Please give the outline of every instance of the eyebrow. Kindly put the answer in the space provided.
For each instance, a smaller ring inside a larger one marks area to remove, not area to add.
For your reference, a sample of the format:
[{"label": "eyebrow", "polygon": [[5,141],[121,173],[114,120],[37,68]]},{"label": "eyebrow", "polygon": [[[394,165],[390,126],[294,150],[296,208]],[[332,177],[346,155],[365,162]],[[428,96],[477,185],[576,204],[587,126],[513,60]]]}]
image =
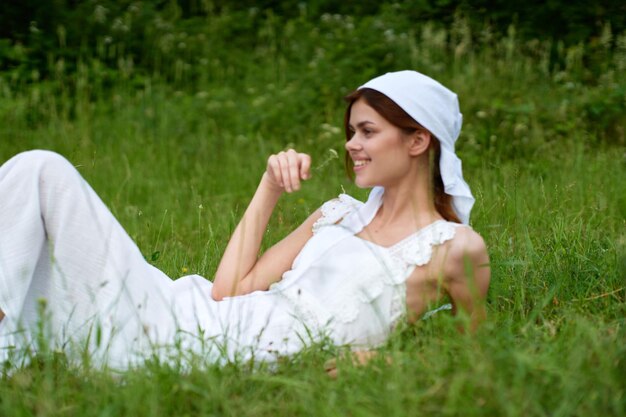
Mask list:
[{"label": "eyebrow", "polygon": [[[375,123],[371,121],[365,120],[360,122],[355,126],[358,128],[360,128],[367,124],[375,124]],[[351,124],[349,124],[349,127],[353,129],[354,129],[353,125]]]}]

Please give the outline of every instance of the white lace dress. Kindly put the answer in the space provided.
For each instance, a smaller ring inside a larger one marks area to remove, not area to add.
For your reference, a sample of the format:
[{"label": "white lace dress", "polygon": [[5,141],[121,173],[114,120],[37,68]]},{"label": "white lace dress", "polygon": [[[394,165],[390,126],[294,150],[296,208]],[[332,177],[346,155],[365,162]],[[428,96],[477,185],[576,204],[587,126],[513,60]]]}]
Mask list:
[{"label": "white lace dress", "polygon": [[18,156],[0,168],[0,196],[10,195],[9,187],[20,186],[22,193],[0,201],[0,307],[7,315],[0,325],[0,359],[27,348],[38,349],[35,343],[38,315],[45,309],[49,341],[52,347],[89,349],[96,358],[120,369],[155,353],[165,356],[196,355],[213,362],[240,360],[273,360],[278,356],[294,354],[308,344],[327,338],[337,345],[349,344],[355,348],[374,347],[383,343],[405,311],[405,281],[415,267],[429,262],[433,247],[453,238],[457,224],[444,221],[436,221],[387,249],[356,236],[372,219],[382,203],[383,188],[373,188],[367,203],[362,203],[345,194],[322,205],[323,216],[314,226],[314,234],[296,258],[291,269],[267,291],[260,291],[215,302],[211,297],[212,282],[194,274],[173,281],[145,261],[132,241],[76,171],[60,156],[46,152],[32,152]]}]

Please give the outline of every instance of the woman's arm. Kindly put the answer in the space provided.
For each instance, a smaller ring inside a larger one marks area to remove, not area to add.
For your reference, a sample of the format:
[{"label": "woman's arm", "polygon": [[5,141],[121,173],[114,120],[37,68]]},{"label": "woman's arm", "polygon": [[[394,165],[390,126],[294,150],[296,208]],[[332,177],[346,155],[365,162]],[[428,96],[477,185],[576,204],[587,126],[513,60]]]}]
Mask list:
[{"label": "woman's arm", "polygon": [[429,306],[440,301],[446,294],[450,296],[454,307],[454,314],[460,312],[470,318],[470,329],[474,330],[477,326],[486,316],[486,312],[484,302],[486,297],[490,279],[490,273],[489,260],[485,244],[481,236],[471,229],[467,228],[458,228],[454,238],[450,241],[434,249],[431,261],[426,265],[417,267],[407,281],[407,304],[412,314],[410,319],[415,320],[428,310]]},{"label": "woman's arm", "polygon": [[[450,244],[448,260],[444,267],[444,289],[451,297],[455,313],[461,312],[468,320],[469,330],[473,332],[486,317],[486,310],[485,303],[490,281],[490,270],[489,259],[485,243],[481,236],[472,230],[463,228],[457,236]],[[459,329],[465,330],[465,325]]]},{"label": "woman's arm", "polygon": [[317,210],[300,226],[285,238],[268,250],[258,259],[258,254],[264,233],[272,213],[282,193],[297,191],[300,187],[300,181],[310,178],[310,159],[308,155],[289,150],[272,156],[268,160],[267,168],[251,201],[229,242],[216,272],[212,293],[214,299],[221,300],[225,297],[244,294],[257,290],[266,290],[274,282],[278,281],[284,272],[290,268],[295,258],[312,234],[312,225],[321,215]]},{"label": "woman's arm", "polygon": [[485,243],[480,235],[472,230],[467,230],[467,233],[463,233],[453,245],[450,256],[451,262],[447,265],[445,273],[446,279],[446,290],[452,299],[455,312],[461,312],[469,318],[469,330],[474,331],[487,316],[487,311],[485,304],[491,278],[491,268],[489,264],[489,257]]}]

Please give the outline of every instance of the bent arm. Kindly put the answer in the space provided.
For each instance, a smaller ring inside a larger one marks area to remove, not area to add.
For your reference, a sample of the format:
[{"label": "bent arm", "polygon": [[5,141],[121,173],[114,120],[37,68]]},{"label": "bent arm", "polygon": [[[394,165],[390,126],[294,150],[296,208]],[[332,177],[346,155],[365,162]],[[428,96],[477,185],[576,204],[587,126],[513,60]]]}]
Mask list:
[{"label": "bent arm", "polygon": [[264,233],[272,213],[283,191],[291,192],[300,189],[300,179],[308,179],[310,162],[308,155],[299,154],[291,150],[269,157],[268,167],[250,203],[229,242],[216,272],[212,293],[214,300],[221,300],[225,297],[244,294],[257,290],[266,290],[274,282],[278,281],[284,272],[290,268],[296,256],[312,234],[311,227],[320,214],[313,214],[299,227],[280,242],[265,252],[259,259],[258,254]]},{"label": "bent arm", "polygon": [[230,296],[238,294],[239,283],[244,276],[248,274],[256,262],[263,235],[273,211],[282,193],[280,189],[273,188],[264,174],[260,183],[242,218],[233,233],[220,262],[216,273],[212,293],[213,298],[219,300],[226,296]]},{"label": "bent arm", "polygon": [[486,317],[485,302],[490,279],[489,260],[484,242],[480,236],[471,229],[459,228],[453,240],[443,245],[433,252],[433,257],[427,265],[417,267],[407,281],[407,288],[412,290],[407,292],[407,303],[412,314],[409,319],[413,320],[425,313],[432,304],[438,302],[446,295],[450,296],[453,306],[453,312],[469,317],[470,329],[474,330],[480,322]]},{"label": "bent arm", "polygon": [[271,284],[280,280],[283,274],[291,268],[294,260],[312,235],[312,228],[315,221],[321,217],[321,211],[317,210],[304,221],[298,228],[293,231],[286,237],[263,253],[258,259],[253,267],[240,281],[235,295],[246,294],[258,290],[267,290]]},{"label": "bent arm", "polygon": [[469,231],[464,237],[456,242],[451,249],[450,261],[447,265],[445,273],[446,278],[445,289],[452,299],[455,313],[460,312],[468,318],[469,331],[474,331],[486,317],[486,308],[485,303],[490,281],[490,269],[488,253],[482,237],[473,231]]}]

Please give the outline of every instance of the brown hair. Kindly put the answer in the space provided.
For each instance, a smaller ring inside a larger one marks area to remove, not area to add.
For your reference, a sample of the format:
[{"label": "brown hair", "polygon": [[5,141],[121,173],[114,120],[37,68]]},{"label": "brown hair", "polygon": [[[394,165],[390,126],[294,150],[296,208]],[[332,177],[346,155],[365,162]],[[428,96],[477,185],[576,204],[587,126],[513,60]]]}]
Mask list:
[{"label": "brown hair", "polygon": [[[352,106],[357,100],[362,99],[379,114],[389,122],[400,129],[407,134],[411,134],[419,130],[427,130],[417,122],[392,100],[385,95],[375,90],[367,88],[363,88],[355,91],[344,98],[348,103],[344,118],[344,127],[347,142],[351,139],[352,134],[349,124]],[[440,172],[440,168],[439,164],[441,152],[439,140],[431,133],[432,140],[429,149],[431,164],[431,174],[433,189],[434,203],[437,211],[445,220],[462,223],[452,207],[452,197],[445,192],[443,181]],[[346,171],[349,177],[353,179],[353,162],[348,153],[346,153],[345,158]]]}]

